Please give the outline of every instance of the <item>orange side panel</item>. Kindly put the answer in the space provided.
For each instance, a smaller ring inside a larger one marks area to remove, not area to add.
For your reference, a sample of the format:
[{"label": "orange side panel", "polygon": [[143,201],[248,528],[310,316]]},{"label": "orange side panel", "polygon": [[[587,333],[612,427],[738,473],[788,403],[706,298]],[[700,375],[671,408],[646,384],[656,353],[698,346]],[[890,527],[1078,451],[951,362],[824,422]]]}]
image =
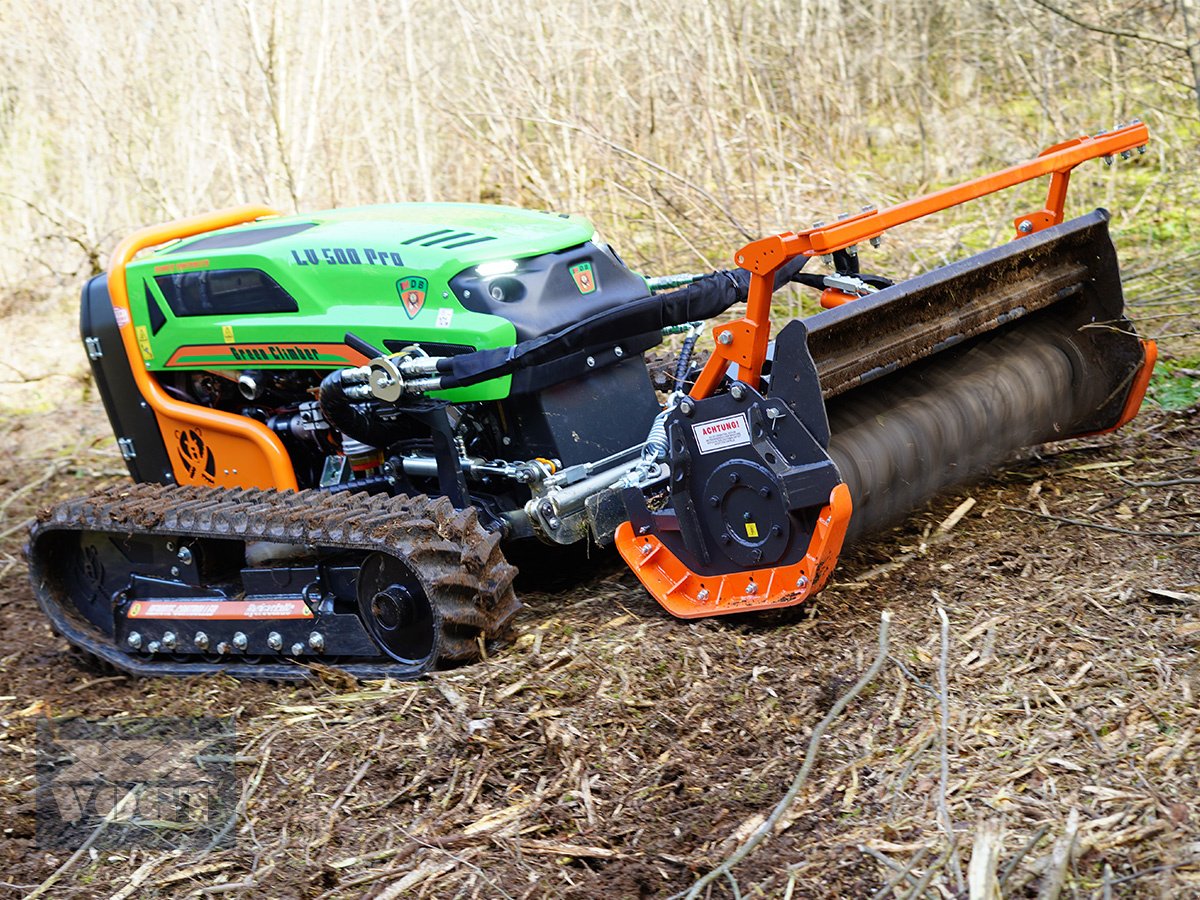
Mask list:
[{"label": "orange side panel", "polygon": [[1135,374],[1132,384],[1120,417],[1116,423],[1109,428],[1075,437],[1081,437],[1105,434],[1118,430],[1135,418],[1141,407],[1157,360],[1157,346],[1155,340],[1143,339],[1142,344],[1144,352],[1143,362]]},{"label": "orange side panel", "polygon": [[692,571],[654,535],[636,536],[630,522],[622,523],[617,530],[614,541],[623,558],[646,588],[667,611],[678,618],[695,618],[786,607],[799,604],[822,588],[832,572],[840,552],[852,511],[852,502],[848,486],[839,483],[832,491],[829,504],[822,509],[805,557],[794,565],[744,571],[718,576],[702,576]]},{"label": "orange side panel", "polygon": [[261,423],[245,417],[183,402],[170,396],[147,371],[138,346],[131,315],[125,268],[139,251],[171,241],[278,214],[267,207],[243,206],[142,229],[121,242],[113,253],[109,267],[108,287],[127,357],[141,396],[154,412],[172,463],[173,472],[178,484],[225,487],[252,487],[296,490],[298,486],[291,461],[279,438]]}]

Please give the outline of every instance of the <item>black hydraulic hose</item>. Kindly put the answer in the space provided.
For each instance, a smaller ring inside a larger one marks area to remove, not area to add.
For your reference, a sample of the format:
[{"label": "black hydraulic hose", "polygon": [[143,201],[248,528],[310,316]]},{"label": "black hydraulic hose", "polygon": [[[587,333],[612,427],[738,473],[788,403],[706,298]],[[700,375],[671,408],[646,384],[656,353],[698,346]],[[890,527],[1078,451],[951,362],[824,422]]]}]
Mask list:
[{"label": "black hydraulic hose", "polygon": [[[678,290],[634,300],[584,319],[556,332],[521,342],[511,347],[480,350],[440,359],[438,365],[442,388],[470,386],[524,369],[561,359],[573,353],[642,334],[660,331],[666,327],[714,318],[747,297],[752,274],[742,269],[715,272]],[[808,259],[802,256],[788,261],[775,274],[776,288],[793,280]]]},{"label": "black hydraulic hose", "polygon": [[692,330],[684,340],[676,366],[675,373],[675,391],[683,392],[695,345],[699,337],[699,330]]},{"label": "black hydraulic hose", "polygon": [[374,413],[369,403],[351,401],[346,395],[346,386],[343,380],[343,370],[334,370],[321,381],[319,400],[325,419],[340,432],[362,443],[375,447],[387,447],[394,439],[394,431]]}]

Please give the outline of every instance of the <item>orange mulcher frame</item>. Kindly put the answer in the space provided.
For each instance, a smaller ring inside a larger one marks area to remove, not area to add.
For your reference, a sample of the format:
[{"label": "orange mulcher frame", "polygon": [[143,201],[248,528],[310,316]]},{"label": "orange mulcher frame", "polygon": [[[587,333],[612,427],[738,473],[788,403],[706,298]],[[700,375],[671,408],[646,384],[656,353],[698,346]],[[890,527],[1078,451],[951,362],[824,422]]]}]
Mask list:
[{"label": "orange mulcher frame", "polygon": [[[1070,171],[1087,160],[1143,149],[1149,138],[1147,126],[1135,122],[1106,134],[1079,137],[1050,147],[1033,160],[881,210],[872,209],[833,223],[795,233],[786,232],[754,241],[737,252],[735,263],[752,274],[744,317],[713,328],[714,350],[690,393],[696,400],[712,396],[732,364],[737,364],[739,380],[758,389],[771,335],[770,314],[775,272],[794,256],[826,255],[876,237],[892,227],[1043,176],[1051,176],[1044,208],[1014,219],[1018,239],[1062,222]],[[636,536],[629,521],[619,527],[614,538],[619,551],[647,589],[673,615],[689,618],[796,605],[821,589],[836,564],[852,512],[852,499],[844,483],[834,488],[828,505],[822,509],[805,558],[794,565],[706,577],[693,572],[653,535]],[[1154,341],[1142,341],[1146,355],[1135,377],[1117,428],[1131,420],[1140,408],[1157,355]],[[850,296],[823,297],[823,305],[838,305]]]},{"label": "orange mulcher frame", "polygon": [[131,315],[125,266],[142,250],[180,239],[278,214],[273,209],[257,206],[241,206],[139,230],[121,242],[112,255],[109,266],[108,289],[124,347],[135,382],[144,400],[154,413],[166,447],[174,447],[178,442],[176,435],[184,430],[193,430],[218,458],[237,460],[236,467],[216,469],[212,480],[205,480],[201,471],[188,468],[177,452],[169,454],[176,483],[223,487],[253,487],[297,490],[298,486],[291,460],[278,436],[263,424],[250,418],[180,401],[170,396],[148,372],[141,355]]}]

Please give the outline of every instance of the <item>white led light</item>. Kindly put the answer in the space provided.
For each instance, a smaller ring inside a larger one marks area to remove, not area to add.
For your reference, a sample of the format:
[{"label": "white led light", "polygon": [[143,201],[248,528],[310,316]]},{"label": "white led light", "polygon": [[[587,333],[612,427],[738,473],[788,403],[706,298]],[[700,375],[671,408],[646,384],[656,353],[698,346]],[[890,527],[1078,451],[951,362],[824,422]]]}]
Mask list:
[{"label": "white led light", "polygon": [[477,275],[481,277],[488,277],[511,273],[515,271],[518,263],[514,260],[499,260],[484,263],[477,266],[475,270]]}]

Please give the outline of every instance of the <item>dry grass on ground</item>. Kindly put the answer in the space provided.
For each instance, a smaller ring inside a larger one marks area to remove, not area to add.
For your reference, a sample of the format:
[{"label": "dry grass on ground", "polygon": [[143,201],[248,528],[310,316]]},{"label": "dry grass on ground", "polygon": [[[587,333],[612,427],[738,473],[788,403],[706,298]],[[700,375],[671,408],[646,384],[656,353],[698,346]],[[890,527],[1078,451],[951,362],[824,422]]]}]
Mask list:
[{"label": "dry grass on ground", "polygon": [[[182,855],[136,849],[81,857],[62,875],[51,896],[109,896],[136,880],[140,896],[398,896],[398,884],[423,897],[668,896],[726,857],[776,803],[797,770],[812,728],[872,659],[881,610],[892,610],[891,662],[825,736],[818,765],[778,831],[734,871],[743,896],[867,896],[892,883],[897,896],[955,894],[975,852],[996,854],[1006,896],[1032,896],[1052,874],[1051,855],[1076,809],[1079,829],[1063,876],[1070,896],[1200,896],[1200,721],[1195,644],[1200,638],[1200,487],[1193,478],[1200,451],[1200,418],[1192,412],[1147,414],[1123,434],[1056,449],[916,514],[905,526],[851,552],[808,615],[782,621],[672,621],[606,556],[582,566],[545,557],[546,574],[526,581],[519,639],[488,662],[411,684],[246,685],[215,678],[178,681],[117,679],[79,663],[36,613],[19,556],[20,523],[37,505],[115,478],[116,458],[85,445],[48,469],[48,459],[16,459],[0,487],[0,662],[4,896],[22,896],[68,859],[34,847],[34,728],[40,716],[233,715],[237,722],[243,808],[233,849]],[[949,620],[945,777],[938,707],[939,605]],[[969,495],[977,504],[948,534],[936,528]],[[944,790],[954,850],[937,813]],[[24,419],[22,434],[36,433],[37,420]],[[731,895],[721,880],[712,896]]]}]

